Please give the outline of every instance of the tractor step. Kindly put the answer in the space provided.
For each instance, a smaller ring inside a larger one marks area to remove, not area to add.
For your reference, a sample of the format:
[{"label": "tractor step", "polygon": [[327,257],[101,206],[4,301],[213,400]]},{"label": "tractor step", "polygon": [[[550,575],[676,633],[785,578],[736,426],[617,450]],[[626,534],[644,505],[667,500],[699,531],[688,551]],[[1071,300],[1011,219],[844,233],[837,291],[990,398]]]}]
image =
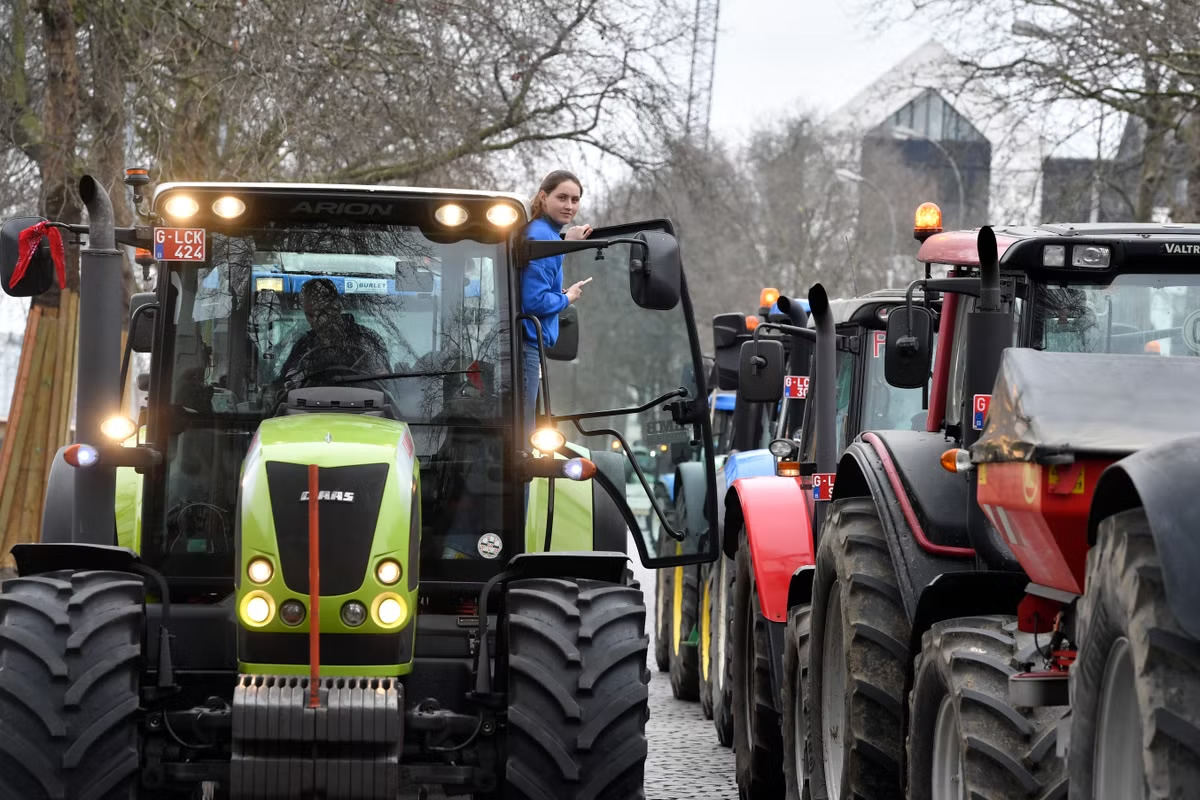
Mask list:
[{"label": "tractor step", "polygon": [[1068,673],[1060,670],[1029,672],[1013,674],[1009,678],[1009,700],[1012,705],[1020,707],[1035,707],[1069,705],[1069,694]]},{"label": "tractor step", "polygon": [[310,708],[310,682],[305,676],[240,675],[234,693],[232,715],[233,751],[231,769],[231,799],[236,800],[272,800],[297,797],[352,798],[367,800],[394,800],[400,789],[400,757],[403,740],[403,687],[398,681],[386,678],[320,678],[318,685],[318,704]]}]

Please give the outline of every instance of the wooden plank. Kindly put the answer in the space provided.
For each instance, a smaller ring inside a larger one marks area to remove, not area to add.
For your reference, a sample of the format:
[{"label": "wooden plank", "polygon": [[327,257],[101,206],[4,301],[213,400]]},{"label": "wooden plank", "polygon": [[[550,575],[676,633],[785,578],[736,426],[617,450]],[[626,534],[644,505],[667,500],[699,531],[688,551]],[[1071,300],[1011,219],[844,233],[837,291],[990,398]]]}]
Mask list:
[{"label": "wooden plank", "polygon": [[74,327],[75,319],[71,306],[71,298],[74,293],[69,291],[62,292],[56,328],[58,329],[55,342],[53,372],[54,377],[50,401],[47,408],[47,430],[45,440],[45,453],[43,463],[43,485],[48,484],[50,472],[57,449],[64,444],[65,435],[60,426],[63,404],[67,402],[67,393],[69,386],[65,371],[69,356],[67,350],[75,345]]},{"label": "wooden plank", "polygon": [[30,310],[23,339],[17,378],[11,400],[7,428],[3,446],[0,450],[0,525],[7,520],[4,511],[10,499],[12,485],[8,480],[11,466],[16,450],[16,435],[20,429],[21,414],[25,405],[25,392],[31,371],[42,307],[34,305]]},{"label": "wooden plank", "polygon": [[41,352],[41,381],[29,381],[32,392],[32,416],[29,434],[30,446],[27,451],[20,477],[24,495],[18,494],[13,500],[20,500],[17,534],[19,542],[35,542],[40,538],[41,514],[45,497],[45,465],[49,457],[46,453],[46,440],[51,421],[48,411],[56,380],[53,370],[56,345],[61,333],[58,310],[49,309],[42,323],[53,320],[53,324],[43,324],[39,326],[39,348]]},{"label": "wooden plank", "polygon": [[35,331],[27,331],[26,337],[30,337],[29,368],[23,381],[19,380],[22,390],[17,397],[17,414],[5,442],[12,441],[12,450],[3,483],[3,496],[0,500],[0,524],[4,525],[3,551],[6,563],[11,563],[10,551],[12,544],[26,540],[26,534],[20,527],[27,495],[30,457],[28,443],[34,438],[31,434],[39,419],[45,416],[37,412],[36,399],[40,389],[38,377],[43,374],[47,338],[45,333],[54,324],[44,308],[41,312]]}]

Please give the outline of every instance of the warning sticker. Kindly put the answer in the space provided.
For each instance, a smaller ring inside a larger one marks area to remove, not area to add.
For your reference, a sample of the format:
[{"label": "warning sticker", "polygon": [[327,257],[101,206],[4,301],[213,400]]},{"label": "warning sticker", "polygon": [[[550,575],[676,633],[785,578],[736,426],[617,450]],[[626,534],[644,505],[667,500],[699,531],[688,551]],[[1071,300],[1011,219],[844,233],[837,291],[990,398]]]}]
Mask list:
[{"label": "warning sticker", "polygon": [[785,396],[791,399],[806,399],[809,387],[809,376],[787,375],[784,382]]},{"label": "warning sticker", "polygon": [[1067,484],[1071,482],[1071,472],[1077,472],[1072,487],[1068,490],[1066,486],[1059,487],[1060,479],[1060,469],[1058,465],[1050,465],[1048,471],[1048,484],[1052,493],[1057,494],[1085,494],[1085,479],[1084,468],[1082,464],[1078,464],[1063,468],[1062,472]]},{"label": "warning sticker", "polygon": [[477,545],[478,551],[483,558],[491,560],[498,557],[503,547],[502,539],[495,533],[490,532],[482,535],[479,539]]}]

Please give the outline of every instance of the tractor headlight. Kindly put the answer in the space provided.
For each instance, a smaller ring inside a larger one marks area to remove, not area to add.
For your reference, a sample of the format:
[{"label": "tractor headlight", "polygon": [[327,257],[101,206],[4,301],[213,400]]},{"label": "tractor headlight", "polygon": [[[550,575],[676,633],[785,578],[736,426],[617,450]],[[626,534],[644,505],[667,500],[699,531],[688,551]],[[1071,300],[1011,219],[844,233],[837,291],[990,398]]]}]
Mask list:
[{"label": "tractor headlight", "polygon": [[378,563],[376,570],[376,576],[379,582],[384,585],[393,585],[399,581],[402,573],[401,565],[393,559],[386,559]]},{"label": "tractor headlight", "polygon": [[290,626],[295,626],[300,624],[304,620],[306,612],[304,604],[300,601],[295,599],[290,599],[281,604],[280,609],[280,618],[286,624]]},{"label": "tractor headlight", "polygon": [[164,210],[167,215],[179,219],[184,219],[189,218],[194,215],[199,211],[199,204],[195,199],[187,195],[175,195],[166,200],[164,206]]},{"label": "tractor headlight", "polygon": [[539,451],[545,453],[550,453],[556,451],[565,445],[565,437],[559,430],[552,428],[544,428],[536,430],[531,436],[530,441],[533,447]]},{"label": "tractor headlight", "polygon": [[270,581],[273,575],[273,565],[268,559],[261,557],[256,557],[250,561],[247,567],[247,576],[253,583],[260,584],[264,584]]},{"label": "tractor headlight", "polygon": [[133,420],[121,415],[115,415],[104,420],[101,425],[101,433],[114,442],[125,442],[137,432],[138,426]]},{"label": "tractor headlight", "polygon": [[252,592],[243,598],[240,609],[240,615],[244,623],[253,627],[262,627],[269,623],[273,617],[275,612],[274,600],[266,592]]},{"label": "tractor headlight", "polygon": [[398,595],[389,593],[378,596],[373,605],[372,614],[377,624],[384,628],[395,628],[401,626],[406,620],[408,611],[405,601]]},{"label": "tractor headlight", "polygon": [[367,611],[364,605],[360,602],[352,600],[344,604],[341,610],[340,615],[342,622],[349,627],[357,627],[361,625],[365,622],[367,615]]},{"label": "tractor headlight", "polygon": [[219,216],[229,219],[235,218],[243,214],[246,209],[245,203],[239,198],[232,196],[223,196],[214,202],[212,205],[213,212]]}]

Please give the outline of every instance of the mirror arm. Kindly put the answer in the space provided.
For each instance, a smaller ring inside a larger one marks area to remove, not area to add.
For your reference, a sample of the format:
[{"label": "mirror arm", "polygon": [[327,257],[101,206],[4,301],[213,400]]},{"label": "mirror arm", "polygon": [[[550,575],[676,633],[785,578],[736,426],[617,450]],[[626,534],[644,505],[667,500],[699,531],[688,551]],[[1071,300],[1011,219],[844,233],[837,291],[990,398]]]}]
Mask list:
[{"label": "mirror arm", "polygon": [[628,244],[646,249],[646,242],[640,239],[620,237],[608,239],[558,240],[525,240],[520,247],[520,252],[526,263],[536,259],[595,249],[602,250],[608,247],[619,244]]},{"label": "mirror arm", "polygon": [[[667,518],[637,461],[633,456],[627,442],[622,434],[614,429],[587,429],[582,426],[579,419],[572,420],[578,431],[585,437],[604,435],[612,436],[620,443],[650,501],[652,507],[659,519],[665,532],[677,541],[683,541],[685,537],[684,533],[679,533],[672,527]],[[617,503],[618,497],[614,486],[610,494],[630,528],[631,532],[639,532],[640,526],[628,508],[627,499]],[[598,470],[592,480],[602,477],[603,473]],[[606,485],[606,491],[610,491]]]},{"label": "mirror arm", "polygon": [[578,428],[578,420],[590,419],[611,416],[625,416],[645,412],[670,400],[677,397],[688,398],[689,392],[683,387],[666,393],[638,407],[634,407],[577,413],[575,414],[556,415],[551,418],[553,422],[566,421],[575,422]]},{"label": "mirror arm", "polygon": [[770,322],[761,322],[755,329],[755,340],[757,343],[758,331],[764,328],[777,330],[783,333],[811,341],[815,342],[816,338],[816,332],[814,329],[792,325],[784,323]]}]

